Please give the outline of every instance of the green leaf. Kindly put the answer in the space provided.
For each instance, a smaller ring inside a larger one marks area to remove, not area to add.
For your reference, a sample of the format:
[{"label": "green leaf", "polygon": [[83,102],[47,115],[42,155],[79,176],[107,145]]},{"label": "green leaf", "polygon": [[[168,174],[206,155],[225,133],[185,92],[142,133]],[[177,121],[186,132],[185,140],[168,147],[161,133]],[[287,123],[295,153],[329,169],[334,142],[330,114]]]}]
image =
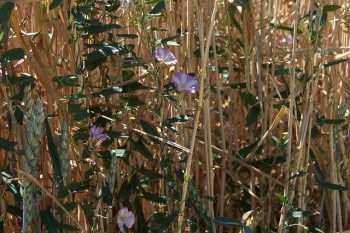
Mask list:
[{"label": "green leaf", "polygon": [[137,228],[138,229],[142,230],[143,229],[147,229],[147,223],[144,216],[143,209],[141,203],[140,197],[136,197],[134,201],[135,213],[137,217],[137,222],[136,220]]},{"label": "green leaf", "polygon": [[6,211],[14,216],[19,217],[17,218],[21,218],[23,217],[23,213],[22,209],[18,208],[17,206],[9,205],[7,203],[6,207]]},{"label": "green leaf", "polygon": [[297,210],[293,210],[295,211],[291,211],[291,214],[293,218],[309,217],[310,216],[318,215],[319,214],[315,211],[307,211]]},{"label": "green leaf", "polygon": [[165,1],[163,0],[145,0],[145,3],[148,4],[153,4],[158,3],[162,1]]},{"label": "green leaf", "polygon": [[174,42],[172,41],[182,36],[181,34],[176,34],[178,35],[168,37],[166,38],[161,39],[159,43],[160,43],[164,45],[169,45],[169,42],[172,42],[176,44],[174,45],[179,45],[179,44],[178,42]]},{"label": "green leaf", "polygon": [[291,180],[295,178],[302,177],[308,174],[308,172],[300,171],[297,172],[297,173],[289,178],[289,180]]},{"label": "green leaf", "polygon": [[23,125],[24,114],[22,108],[21,108],[17,105],[16,104],[14,112],[15,118],[18,123],[18,124]]},{"label": "green leaf", "polygon": [[90,113],[85,110],[86,111],[82,110],[81,111],[74,114],[73,116],[73,120],[76,121],[82,121],[89,118],[90,117]]},{"label": "green leaf", "polygon": [[335,11],[341,8],[341,6],[337,5],[325,5],[323,8],[323,13],[334,11]]},{"label": "green leaf", "polygon": [[14,147],[18,144],[16,142],[10,141],[6,139],[2,138],[0,138],[0,149],[3,149],[7,151],[14,151]]},{"label": "green leaf", "polygon": [[86,146],[83,151],[82,155],[82,159],[87,160],[90,158],[93,151],[93,148],[88,146]]},{"label": "green leaf", "polygon": [[258,141],[255,142],[241,149],[237,152],[237,156],[241,157],[242,159],[246,157],[254,148],[258,143]]},{"label": "green leaf", "polygon": [[141,106],[145,104],[145,102],[141,101],[141,100],[134,96],[132,96],[126,99],[127,101],[126,106],[132,108]]},{"label": "green leaf", "polygon": [[165,10],[165,2],[163,1],[161,1],[157,3],[152,9],[149,13],[149,15],[156,16],[161,15],[161,12],[164,8]]},{"label": "green leaf", "polygon": [[75,93],[68,96],[65,96],[64,99],[71,100],[73,101],[74,100],[86,99],[87,97],[85,94],[81,93]]},{"label": "green leaf", "polygon": [[347,191],[347,187],[336,184],[331,183],[323,181],[319,181],[321,180],[317,181],[318,186],[322,187],[322,188],[335,190],[342,191]]},{"label": "green leaf", "polygon": [[68,106],[68,112],[71,113],[76,113],[80,111],[81,110],[80,107],[82,104],[83,103],[77,104],[73,103],[69,103]]},{"label": "green leaf", "polygon": [[62,0],[52,0],[52,1],[49,6],[49,10],[52,10],[59,6],[61,4]]},{"label": "green leaf", "polygon": [[77,132],[73,135],[73,139],[77,141],[78,140],[85,140],[89,139],[90,135],[89,133],[85,132]]},{"label": "green leaf", "polygon": [[45,226],[49,233],[57,233],[58,231],[57,221],[55,219],[53,215],[50,210],[50,207],[49,207],[45,209],[47,210],[41,211],[40,212],[40,216]]},{"label": "green leaf", "polygon": [[160,195],[153,193],[152,193],[142,190],[142,198],[144,198],[145,199],[153,202],[166,204],[167,203],[167,199],[169,199],[165,196]]},{"label": "green leaf", "polygon": [[133,149],[137,149],[135,150],[137,151],[149,161],[152,162],[153,160],[153,156],[152,154],[148,149],[143,143],[140,139],[139,141],[133,143]]},{"label": "green leaf", "polygon": [[53,171],[53,174],[55,182],[59,184],[63,184],[63,179],[61,169],[61,164],[59,156],[57,150],[57,146],[54,141],[50,126],[47,117],[45,120],[46,133],[48,146],[49,152],[51,158]]},{"label": "green leaf", "polygon": [[4,44],[8,40],[9,24],[9,20],[11,16],[13,8],[15,6],[13,2],[12,2],[7,1],[2,4],[1,3],[0,12],[0,25],[1,23],[0,32],[0,44]]},{"label": "green leaf", "polygon": [[274,75],[289,75],[290,73],[290,69],[288,67],[280,66],[275,66]]},{"label": "green leaf", "polygon": [[242,98],[246,105],[255,105],[257,102],[256,95],[255,97],[252,93],[248,92],[241,92],[240,95],[241,99]]},{"label": "green leaf", "polygon": [[102,187],[102,198],[104,202],[105,203],[110,206],[114,205],[113,204],[113,195],[110,190],[109,185],[107,182],[103,182]]},{"label": "green leaf", "polygon": [[34,84],[35,80],[33,76],[21,76],[17,77],[9,77],[9,83],[12,85],[21,85],[25,86],[29,85]]},{"label": "green leaf", "polygon": [[228,217],[215,217],[217,218],[213,219],[213,223],[221,225],[236,227],[242,227],[245,233],[253,233],[253,231],[238,220]]},{"label": "green leaf", "polygon": [[258,105],[254,105],[254,106],[250,108],[246,117],[246,126],[248,127],[255,123],[258,118],[260,114],[260,106]]},{"label": "green leaf", "polygon": [[250,0],[237,0],[234,2],[238,5],[243,7],[244,8],[248,7],[250,3]]},{"label": "green leaf", "polygon": [[150,221],[152,225],[152,228],[155,228],[161,231],[167,230],[176,219],[179,213],[179,211],[175,210],[172,214],[168,215],[165,213],[156,213],[151,216],[150,217]]},{"label": "green leaf", "polygon": [[275,195],[280,202],[283,203],[287,203],[287,199],[288,200],[286,196],[285,198],[285,196],[281,194],[275,193]]},{"label": "green leaf", "polygon": [[103,97],[118,93],[122,93],[123,89],[117,86],[113,86],[115,87],[109,87],[101,90],[97,92],[91,93],[92,97]]},{"label": "green leaf", "polygon": [[[76,202],[69,202],[61,204],[64,206],[66,210],[70,212],[71,211],[73,211],[78,205],[78,203]],[[64,214],[64,212],[61,208],[57,206],[58,211],[59,209],[60,214]]]},{"label": "green leaf", "polygon": [[[269,73],[272,74],[272,70],[274,75],[289,75],[290,73],[290,68],[282,65],[275,64],[275,65],[268,63],[270,64],[262,64],[262,67],[265,68],[269,68]],[[302,70],[298,68],[296,68],[295,71],[297,73],[301,72]],[[271,69],[274,68],[274,70]]]},{"label": "green leaf", "polygon": [[95,69],[107,59],[107,57],[106,53],[100,50],[96,50],[90,53],[85,55],[86,57],[86,59],[84,61],[85,66],[88,71],[92,71]]},{"label": "green leaf", "polygon": [[117,37],[122,38],[134,39],[138,38],[138,35],[136,34],[116,34]]},{"label": "green leaf", "polygon": [[130,188],[129,184],[127,180],[125,180],[122,184],[119,190],[118,195],[118,199],[122,202],[129,199],[130,192]]},{"label": "green leaf", "polygon": [[[285,156],[277,156],[273,157],[269,157],[261,159],[259,159],[248,163],[265,173],[270,173],[271,171],[277,164],[281,164],[281,165],[286,162]],[[260,147],[259,149],[261,149]]]},{"label": "green leaf", "polygon": [[123,149],[112,149],[111,151],[110,149],[110,154],[111,152],[112,156],[115,156],[119,158],[123,158],[127,156],[127,150]]},{"label": "green leaf", "polygon": [[140,173],[143,175],[144,175],[149,178],[155,180],[162,179],[163,177],[163,175],[159,173],[146,168],[142,165],[140,169]]},{"label": "green leaf", "polygon": [[148,90],[153,89],[147,86],[145,86],[138,82],[134,82],[123,86],[122,89],[123,89],[122,93],[130,93],[134,92],[138,90]]},{"label": "green leaf", "polygon": [[111,139],[116,138],[129,138],[129,135],[126,133],[121,132],[117,131],[105,131],[105,132]]},{"label": "green leaf", "polygon": [[4,183],[6,183],[8,190],[12,193],[15,198],[15,199],[17,202],[21,202],[23,199],[20,192],[20,186],[18,182],[15,178],[11,172],[9,168],[8,168],[5,170],[1,169],[1,178]]},{"label": "green leaf", "polygon": [[25,51],[21,48],[13,48],[13,49],[6,51],[3,55],[1,60],[5,63],[8,62],[12,61],[17,60],[23,59],[25,56]]},{"label": "green leaf", "polygon": [[62,198],[66,197],[67,195],[81,191],[84,191],[91,188],[91,186],[88,181],[75,181],[77,182],[72,182],[65,187],[64,188],[63,190],[59,192],[59,197]]},{"label": "green leaf", "polygon": [[187,121],[192,118],[188,115],[179,115],[171,118],[169,118],[165,120],[166,124],[179,123],[187,122]]},{"label": "green leaf", "polygon": [[[156,129],[148,122],[142,119],[140,119],[140,123],[143,129],[146,133],[151,135],[153,136],[160,137],[160,136]],[[159,143],[159,141],[155,141],[158,143]]]},{"label": "green leaf", "polygon": [[130,192],[131,194],[135,194],[136,193],[139,182],[140,178],[137,173],[134,173],[131,177],[129,182]]},{"label": "green leaf", "polygon": [[85,36],[92,34],[96,34],[109,31],[113,29],[120,29],[121,27],[120,25],[116,24],[95,24],[97,25],[92,25],[80,27],[77,27],[78,32],[79,31],[82,31],[82,34]]},{"label": "green leaf", "polygon": [[72,225],[58,223],[58,226],[61,231],[61,232],[72,231],[80,231],[80,229],[74,226],[70,226]]},{"label": "green leaf", "polygon": [[80,205],[82,208],[88,221],[91,226],[93,226],[94,220],[93,220],[95,216],[94,214],[94,210],[93,203],[89,203],[89,202],[85,200],[84,199]]},{"label": "green leaf", "polygon": [[241,89],[246,88],[246,83],[236,83],[229,86],[232,88],[235,89]]},{"label": "green leaf", "polygon": [[349,59],[341,59],[339,60],[333,61],[323,64],[324,69],[325,68],[335,65],[343,63],[349,61]]},{"label": "green leaf", "polygon": [[[294,33],[294,28],[292,27],[286,26],[279,24],[281,25],[276,25],[272,23],[269,24],[269,25],[277,29],[286,30],[284,31],[289,31],[290,33]],[[297,32],[298,34],[302,33],[302,31],[298,29]]]},{"label": "green leaf", "polygon": [[53,79],[53,81],[61,85],[66,86],[81,86],[80,84],[76,84],[76,83],[79,78],[79,76],[77,75],[65,75],[63,76],[55,76]]},{"label": "green leaf", "polygon": [[113,42],[109,43],[105,42],[97,42],[99,43],[90,44],[86,44],[84,45],[88,48],[93,48],[97,51],[99,51],[103,53],[104,55],[108,56],[113,55],[119,52],[120,53],[128,53],[128,47],[127,45],[123,45],[118,42]]},{"label": "green leaf", "polygon": [[316,115],[317,123],[319,126],[326,125],[331,125],[329,124],[336,125],[340,125],[345,122],[345,119],[327,119],[323,116],[320,116],[320,117]]}]

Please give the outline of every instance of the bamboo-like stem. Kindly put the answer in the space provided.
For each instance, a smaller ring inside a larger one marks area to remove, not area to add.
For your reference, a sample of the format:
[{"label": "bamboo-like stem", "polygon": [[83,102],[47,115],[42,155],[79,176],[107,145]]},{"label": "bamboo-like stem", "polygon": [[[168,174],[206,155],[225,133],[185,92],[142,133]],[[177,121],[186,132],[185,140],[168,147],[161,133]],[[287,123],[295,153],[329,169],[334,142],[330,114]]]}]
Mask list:
[{"label": "bamboo-like stem", "polygon": [[[295,81],[296,56],[295,50],[297,49],[296,44],[297,33],[298,27],[297,27],[299,20],[299,14],[300,0],[296,0],[295,9],[294,23],[293,28],[293,45],[291,63],[291,75],[289,84],[290,92],[290,101],[288,119],[288,134],[289,140],[287,146],[287,156],[285,164],[284,173],[285,184],[284,191],[284,196],[287,197],[289,196],[290,188],[289,177],[290,179],[290,168],[292,160],[292,153],[293,131],[293,119],[295,104],[295,89],[294,85]],[[281,211],[280,219],[278,227],[278,233],[282,233],[286,232],[284,226],[284,221],[289,208],[289,204],[292,200],[288,200],[288,203],[283,203]]]},{"label": "bamboo-like stem", "polygon": [[[211,132],[210,101],[209,102],[210,97],[210,93],[206,93],[206,97],[204,101],[203,109],[204,111],[204,121],[205,127],[204,126],[205,141],[205,153],[206,165],[207,185],[207,195],[214,197],[214,178],[213,155],[211,147],[212,147]],[[208,209],[209,217],[213,218],[214,216],[214,212],[213,201],[209,200],[208,203]],[[207,82],[207,90],[209,90],[209,77],[206,78]],[[215,227],[213,224],[211,227],[211,231],[215,233]]]},{"label": "bamboo-like stem", "polygon": [[201,112],[203,106],[204,94],[204,87],[205,81],[207,77],[206,73],[207,71],[207,63],[209,55],[209,47],[214,26],[215,22],[215,18],[217,9],[217,0],[215,0],[213,10],[211,15],[209,28],[207,34],[207,40],[204,48],[204,36],[203,34],[204,26],[202,23],[202,18],[197,1],[195,1],[199,26],[198,26],[202,55],[202,67],[200,75],[199,100],[195,117],[193,131],[191,137],[190,150],[188,154],[185,173],[184,176],[184,181],[183,185],[179,210],[179,214],[176,232],[181,233],[182,231],[182,227],[184,216],[185,204],[187,197],[188,187],[191,177],[191,170],[195,144],[197,131],[199,124],[199,120]]},{"label": "bamboo-like stem", "polygon": [[253,29],[250,20],[251,13],[251,8],[247,9],[249,7],[246,7],[243,12],[243,33],[244,53],[244,64],[245,68],[244,71],[244,75],[246,82],[248,91],[251,92],[253,91],[253,83],[251,71],[251,46],[252,48],[251,39],[251,35],[252,37],[251,30]]},{"label": "bamboo-like stem", "polygon": [[[213,52],[214,56],[215,72],[217,91],[216,93],[217,97],[217,105],[219,113],[220,130],[221,138],[221,148],[223,151],[227,151],[226,140],[225,128],[224,124],[222,96],[221,93],[222,87],[220,78],[218,70],[218,63],[215,39],[213,37]],[[220,185],[220,191],[219,198],[218,202],[219,216],[224,216],[225,193],[226,183],[226,161],[227,157],[223,157],[221,166]],[[218,232],[222,232],[222,226],[221,225]]]},{"label": "bamboo-like stem", "polygon": [[[206,171],[207,181],[207,195],[214,198],[214,174],[212,146],[211,118],[210,101],[210,78],[208,72],[208,67],[206,66],[205,84],[204,95],[203,107],[204,117],[204,126],[205,148]],[[213,201],[208,200],[208,213],[210,218],[214,218],[214,210]],[[210,227],[210,231],[214,233],[216,232],[215,226],[213,223]],[[213,41],[214,41],[214,36],[210,35]],[[201,49],[202,54],[204,54],[204,50],[202,50],[203,46]],[[200,41],[201,44],[205,42],[204,40]],[[218,70],[217,66],[215,69]]]}]

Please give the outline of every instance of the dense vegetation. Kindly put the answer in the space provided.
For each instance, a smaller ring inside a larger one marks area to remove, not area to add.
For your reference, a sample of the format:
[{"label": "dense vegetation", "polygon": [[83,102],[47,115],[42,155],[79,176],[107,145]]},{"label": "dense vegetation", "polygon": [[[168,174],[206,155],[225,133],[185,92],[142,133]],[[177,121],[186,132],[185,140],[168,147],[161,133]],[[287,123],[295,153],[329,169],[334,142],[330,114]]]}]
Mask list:
[{"label": "dense vegetation", "polygon": [[0,133],[1,207],[0,232],[266,232],[347,232],[350,228],[350,196],[349,59],[350,5],[347,1],[303,0],[287,1],[209,0],[15,0],[0,3],[0,63],[1,67],[0,94]]}]

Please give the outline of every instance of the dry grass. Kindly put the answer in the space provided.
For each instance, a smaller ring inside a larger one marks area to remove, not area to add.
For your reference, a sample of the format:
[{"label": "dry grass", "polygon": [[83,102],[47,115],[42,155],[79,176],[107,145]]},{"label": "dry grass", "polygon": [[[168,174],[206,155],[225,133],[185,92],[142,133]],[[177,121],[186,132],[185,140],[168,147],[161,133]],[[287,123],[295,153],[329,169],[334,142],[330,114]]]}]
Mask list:
[{"label": "dry grass", "polygon": [[[74,26],[70,10],[76,5],[75,1],[62,1],[61,5],[53,10],[48,10],[49,1],[17,1],[11,17],[9,37],[1,52],[18,47],[25,49],[26,59],[2,65],[2,72],[14,77],[30,74],[35,77],[36,89],[44,99],[48,122],[56,145],[62,145],[61,132],[64,123],[69,125],[67,173],[64,178],[65,185],[75,181],[82,181],[91,164],[81,162],[87,141],[73,139],[73,135],[94,121],[99,115],[80,121],[74,121],[72,113],[68,112],[68,103],[78,104],[82,110],[96,106],[111,111],[113,120],[106,128],[128,133],[129,139],[120,139],[108,147],[100,146],[100,150],[106,151],[112,148],[130,149],[145,132],[138,122],[141,118],[155,126],[160,134],[159,144],[152,142],[147,135],[143,136],[154,159],[149,161],[132,149],[129,156],[131,167],[121,159],[116,166],[116,187],[113,193],[118,194],[124,180],[129,180],[136,171],[131,168],[144,166],[152,171],[162,173],[161,162],[167,156],[174,160],[166,172],[173,173],[183,169],[185,182],[176,181],[181,187],[178,191],[183,194],[181,201],[170,200],[166,207],[146,200],[140,202],[146,219],[157,211],[171,213],[178,208],[181,213],[168,232],[187,230],[191,225],[185,219],[195,215],[195,211],[185,207],[185,201],[195,188],[201,196],[213,196],[214,200],[202,198],[208,217],[226,216],[241,220],[257,232],[308,232],[301,225],[315,226],[326,232],[341,232],[350,229],[349,109],[349,23],[350,9],[345,0],[331,1],[251,1],[244,7],[237,7],[238,1],[165,1],[164,17],[145,18],[145,13],[150,11],[154,5],[140,0],[132,1],[126,11],[117,10],[113,14],[121,19],[111,19],[102,10],[97,17],[104,23],[118,23],[123,28],[93,37],[82,38]],[[40,209],[44,210],[50,205],[54,207],[69,202],[96,201],[95,216],[115,217],[115,210],[123,205],[116,201],[113,210],[106,215],[102,201],[92,198],[93,194],[99,195],[108,170],[96,150],[91,153],[91,157],[99,171],[90,182],[95,188],[59,199],[57,185],[54,181],[53,166],[49,152],[47,137],[43,137],[36,178],[23,172],[20,154],[0,149],[1,170],[8,168],[16,179],[28,178],[41,189]],[[118,55],[109,56],[104,64],[91,71],[84,70],[80,75],[78,87],[62,87],[52,81],[53,77],[76,73],[84,54],[92,51],[87,45],[109,37],[123,44],[136,44],[135,52],[150,69],[139,67],[129,69],[135,73],[134,80],[154,89],[112,95],[105,98],[92,98],[91,93],[110,86],[118,85],[122,87],[130,82],[122,79],[122,57]],[[1,84],[0,99],[0,138],[16,142],[16,152],[26,150],[26,126],[15,122],[15,109],[24,107],[10,99],[19,92],[18,87]],[[166,100],[162,94],[163,86],[169,83],[172,75],[176,71],[195,73],[201,85],[199,93],[194,95],[176,95],[177,103]],[[114,232],[117,223],[96,217],[91,225],[83,213],[82,207],[77,207],[65,216],[66,222],[88,232]],[[174,39],[180,45],[170,47],[179,61],[175,67],[158,68],[154,61],[155,41],[176,35],[180,31],[186,35]],[[4,217],[2,232],[19,232],[21,228],[20,219],[7,211],[18,204],[6,184],[2,183],[1,210]],[[176,127],[178,135],[164,128],[165,119],[185,113],[193,118],[190,122]],[[242,98],[242,92],[249,92],[256,100],[254,107],[260,114],[250,126],[246,127],[246,117],[253,107]],[[172,193],[164,181],[151,185],[148,191],[167,196]],[[295,209],[314,212],[318,215],[290,219],[288,229],[283,223]],[[144,101],[145,105],[133,110],[126,109],[124,100],[132,95]],[[325,26],[320,25],[323,5],[344,5],[340,10],[329,11]],[[69,102],[63,98],[74,93],[86,94],[87,98]],[[212,226],[214,232],[234,232],[233,228]],[[137,38],[120,39],[116,34],[137,34]],[[315,10],[313,27],[308,23],[312,17],[303,17]],[[204,232],[205,224],[198,220],[198,232]],[[308,30],[310,26],[317,35],[313,42]],[[168,147],[167,140],[184,152]],[[199,59],[193,54],[198,48],[202,55]],[[241,150],[252,144],[248,154]],[[339,187],[346,187],[347,191],[338,191]],[[166,29],[151,31],[151,27]],[[35,223],[32,229],[42,229]],[[277,138],[282,145],[276,145]]]}]

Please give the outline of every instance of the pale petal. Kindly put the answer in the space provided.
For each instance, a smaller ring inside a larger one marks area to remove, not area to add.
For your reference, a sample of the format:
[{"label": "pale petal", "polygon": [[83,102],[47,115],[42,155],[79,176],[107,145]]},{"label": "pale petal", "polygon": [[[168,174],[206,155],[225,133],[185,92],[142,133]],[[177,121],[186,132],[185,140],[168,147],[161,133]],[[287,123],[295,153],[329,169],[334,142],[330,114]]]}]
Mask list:
[{"label": "pale petal", "polygon": [[127,216],[125,216],[125,220],[124,223],[129,229],[132,228],[133,225],[135,221],[135,217],[133,213],[130,211],[127,213]]},{"label": "pale petal", "polygon": [[162,62],[167,65],[172,65],[177,63],[177,60],[173,53],[168,49],[166,48],[157,48],[155,52],[155,56],[157,61]]}]

